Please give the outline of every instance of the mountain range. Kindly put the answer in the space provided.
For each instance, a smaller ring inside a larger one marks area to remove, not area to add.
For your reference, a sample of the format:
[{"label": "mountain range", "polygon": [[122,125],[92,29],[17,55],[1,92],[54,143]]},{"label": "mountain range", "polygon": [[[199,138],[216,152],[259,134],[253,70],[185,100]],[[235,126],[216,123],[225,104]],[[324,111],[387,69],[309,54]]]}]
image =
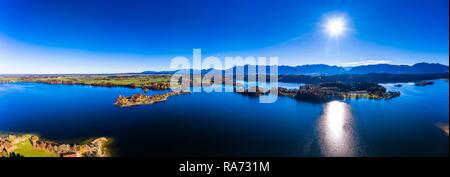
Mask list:
[{"label": "mountain range", "polygon": [[[367,65],[352,67],[351,68],[338,66],[332,66],[324,64],[316,64],[293,66],[278,66],[278,74],[283,75],[324,75],[347,74],[363,74],[374,73],[397,74],[423,74],[444,73],[448,73],[449,69],[449,66],[444,65],[437,63],[417,63],[413,65],[403,65],[381,64]],[[191,70],[164,71],[145,71],[140,74],[172,74],[178,71],[186,72],[187,73],[194,70],[190,69]],[[247,74],[249,64],[244,66],[236,66],[227,70],[235,70],[243,67],[243,68]],[[221,70],[209,69],[205,69],[200,71],[203,73],[207,73],[213,71],[219,71]],[[267,68],[270,66],[266,66]]]}]

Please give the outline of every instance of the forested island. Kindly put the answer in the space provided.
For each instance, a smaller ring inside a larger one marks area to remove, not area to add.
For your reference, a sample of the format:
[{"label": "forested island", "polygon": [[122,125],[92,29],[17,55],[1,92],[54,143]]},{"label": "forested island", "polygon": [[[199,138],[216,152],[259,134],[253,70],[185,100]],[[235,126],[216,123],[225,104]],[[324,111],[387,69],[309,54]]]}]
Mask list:
[{"label": "forested island", "polygon": [[116,99],[115,104],[116,105],[120,107],[126,107],[140,105],[144,105],[153,104],[159,102],[166,101],[169,97],[178,95],[187,94],[191,92],[185,91],[174,91],[176,92],[171,92],[163,94],[158,94],[149,96],[142,94],[138,93],[133,95],[129,97],[126,97],[121,95]]},{"label": "forested island", "polygon": [[414,86],[425,86],[434,84],[434,82],[430,81],[421,81],[413,83],[416,85]]},{"label": "forested island", "polygon": [[38,135],[28,134],[13,134],[9,133],[7,134],[0,134],[0,157],[107,157],[111,156],[107,146],[111,141],[111,139],[104,137],[94,139],[90,140],[86,143],[82,144],[63,144],[51,141],[41,139]]},{"label": "forested island", "polygon": [[[281,87],[278,87],[278,95],[290,97],[295,99],[301,101],[316,103],[321,103],[330,101],[334,100],[353,99],[365,98],[368,99],[376,99],[378,100],[383,99],[388,100],[400,96],[400,92],[388,91],[384,87],[380,85],[375,83],[361,82],[345,83],[339,82],[327,82],[329,83],[313,84],[308,84],[301,86],[297,89],[289,89]],[[270,93],[270,90],[267,90],[261,87],[255,86],[257,87],[251,87],[247,89],[239,87],[234,90],[235,92],[245,96],[251,96],[255,97],[265,95]]]},{"label": "forested island", "polygon": [[338,82],[331,82],[329,83],[313,84],[309,84],[299,87],[299,89],[294,89],[278,88],[279,95],[291,97],[301,101],[305,101],[309,102],[318,103],[325,102],[333,100],[352,99],[366,98],[369,99],[391,99],[400,96],[400,92],[387,91],[384,87],[375,83],[361,82],[346,83]]},{"label": "forested island", "polygon": [[235,87],[234,92],[240,94],[247,96],[251,96],[255,97],[264,95],[269,94],[270,90],[266,90],[262,87],[255,86],[255,87],[246,88],[240,87]]}]

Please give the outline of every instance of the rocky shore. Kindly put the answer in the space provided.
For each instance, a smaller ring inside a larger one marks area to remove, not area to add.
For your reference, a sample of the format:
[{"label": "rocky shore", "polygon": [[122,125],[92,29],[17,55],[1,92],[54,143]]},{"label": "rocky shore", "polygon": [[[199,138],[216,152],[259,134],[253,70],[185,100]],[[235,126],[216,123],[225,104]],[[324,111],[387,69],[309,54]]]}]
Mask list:
[{"label": "rocky shore", "polygon": [[191,92],[185,91],[174,91],[176,92],[171,92],[163,94],[159,94],[148,96],[147,95],[138,93],[128,97],[120,95],[116,100],[114,104],[120,107],[126,107],[138,105],[144,105],[153,104],[159,102],[166,101],[169,97],[178,95],[187,94]]},{"label": "rocky shore", "polygon": [[[45,156],[47,154],[53,154],[57,155],[61,157],[106,157],[111,156],[106,146],[110,141],[110,139],[103,137],[95,139],[86,144],[62,144],[45,140],[41,140],[39,136],[35,135],[28,134],[22,135],[10,134],[5,135],[0,135],[0,157],[25,157],[29,156],[26,152],[33,152],[34,155],[29,155],[31,156],[37,155],[41,156]],[[25,152],[24,154],[18,153],[19,149]],[[22,144],[28,144],[30,142],[31,146],[25,146]],[[36,154],[40,151],[45,155]]]},{"label": "rocky shore", "polygon": [[449,124],[448,123],[444,123],[440,122],[441,123],[437,123],[436,126],[442,130],[448,137],[449,134]]}]

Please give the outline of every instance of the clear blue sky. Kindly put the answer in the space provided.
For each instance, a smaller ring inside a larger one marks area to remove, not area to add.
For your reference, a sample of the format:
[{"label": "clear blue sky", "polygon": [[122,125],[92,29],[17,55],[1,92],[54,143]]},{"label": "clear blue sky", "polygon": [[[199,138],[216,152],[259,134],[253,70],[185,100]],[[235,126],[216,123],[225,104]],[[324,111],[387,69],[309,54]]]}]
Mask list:
[{"label": "clear blue sky", "polygon": [[[175,56],[192,56],[192,48],[201,48],[204,55],[232,56],[237,55],[246,56],[253,55],[278,56],[281,65],[294,65],[318,63],[337,65],[348,65],[356,63],[374,62],[400,64],[412,64],[418,62],[436,62],[448,65],[449,31],[449,19],[448,0],[304,0],[172,0],[19,0],[0,0],[0,73],[85,73],[126,72],[148,70],[163,70],[169,68],[170,59]],[[323,22],[330,16],[345,16],[348,30],[338,39],[332,39],[323,32]]]}]

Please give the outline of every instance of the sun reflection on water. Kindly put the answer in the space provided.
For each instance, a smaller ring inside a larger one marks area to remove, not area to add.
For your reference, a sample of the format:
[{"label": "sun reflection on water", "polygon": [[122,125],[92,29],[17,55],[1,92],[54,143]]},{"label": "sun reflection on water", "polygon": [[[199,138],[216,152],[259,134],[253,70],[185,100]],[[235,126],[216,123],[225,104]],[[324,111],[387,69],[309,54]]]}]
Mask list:
[{"label": "sun reflection on water", "polygon": [[345,157],[346,156],[356,156],[355,151],[356,147],[355,142],[355,137],[353,133],[352,118],[349,105],[343,102],[333,101],[328,103],[324,106],[324,110],[318,124],[319,135],[320,139],[320,143],[322,155],[327,156]]}]

